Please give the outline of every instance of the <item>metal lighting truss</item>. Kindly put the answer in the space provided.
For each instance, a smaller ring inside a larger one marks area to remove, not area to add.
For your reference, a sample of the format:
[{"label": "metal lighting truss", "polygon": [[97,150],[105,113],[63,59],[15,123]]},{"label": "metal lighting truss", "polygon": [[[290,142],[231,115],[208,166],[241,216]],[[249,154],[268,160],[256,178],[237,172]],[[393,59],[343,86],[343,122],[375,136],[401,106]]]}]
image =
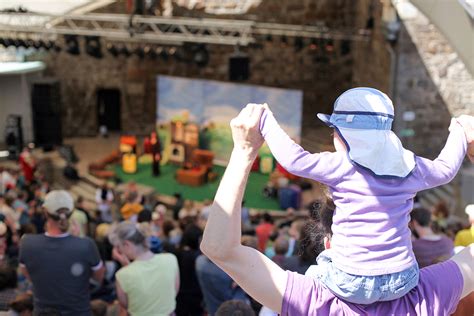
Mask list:
[{"label": "metal lighting truss", "polygon": [[331,30],[324,26],[308,26],[268,23],[262,23],[245,20],[212,19],[144,16],[119,14],[88,14],[58,15],[31,13],[0,12],[0,36],[45,36],[53,39],[58,35],[96,36],[113,41],[154,43],[174,45],[185,43],[195,43],[246,46],[257,41],[255,36],[276,35],[280,36],[353,40],[360,41],[368,40],[370,34],[366,32],[343,32]]}]

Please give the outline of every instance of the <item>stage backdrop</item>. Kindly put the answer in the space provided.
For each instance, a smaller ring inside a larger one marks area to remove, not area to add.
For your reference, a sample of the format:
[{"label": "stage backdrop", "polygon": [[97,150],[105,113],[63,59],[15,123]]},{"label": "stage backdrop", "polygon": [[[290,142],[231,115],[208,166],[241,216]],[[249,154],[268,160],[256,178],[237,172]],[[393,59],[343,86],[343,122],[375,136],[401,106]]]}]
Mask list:
[{"label": "stage backdrop", "polygon": [[202,128],[207,127],[210,148],[216,155],[216,162],[224,164],[228,161],[232,147],[232,141],[229,123],[232,118],[236,116],[247,103],[267,103],[281,126],[296,142],[300,142],[302,103],[302,91],[241,84],[166,76],[157,76],[157,92],[157,124],[161,125],[180,118],[196,123]]}]

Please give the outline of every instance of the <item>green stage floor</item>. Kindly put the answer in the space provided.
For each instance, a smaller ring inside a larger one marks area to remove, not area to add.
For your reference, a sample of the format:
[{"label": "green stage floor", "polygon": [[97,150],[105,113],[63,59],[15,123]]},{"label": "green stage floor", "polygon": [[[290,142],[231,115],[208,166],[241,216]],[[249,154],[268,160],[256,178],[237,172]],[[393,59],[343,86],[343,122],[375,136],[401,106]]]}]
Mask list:
[{"label": "green stage floor", "polygon": [[[125,182],[132,180],[142,184],[154,187],[159,194],[172,195],[176,192],[181,192],[185,199],[200,201],[207,199],[213,199],[217,190],[220,180],[225,169],[224,167],[214,166],[213,171],[219,175],[215,181],[199,187],[194,187],[180,184],[175,181],[175,173],[178,167],[173,165],[169,165],[161,166],[161,175],[153,178],[150,164],[139,164],[137,173],[133,174],[125,174],[120,166],[115,167],[116,174]],[[275,199],[267,198],[262,195],[262,191],[270,176],[252,172],[250,175],[244,198],[247,206],[251,208],[262,209],[276,210],[280,209],[278,201]]]}]

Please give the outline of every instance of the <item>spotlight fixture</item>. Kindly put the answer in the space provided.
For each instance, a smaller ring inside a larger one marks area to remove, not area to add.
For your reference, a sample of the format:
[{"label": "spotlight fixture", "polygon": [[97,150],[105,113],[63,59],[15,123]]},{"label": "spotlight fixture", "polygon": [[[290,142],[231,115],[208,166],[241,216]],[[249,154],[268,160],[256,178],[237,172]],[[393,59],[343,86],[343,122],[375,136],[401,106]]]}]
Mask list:
[{"label": "spotlight fixture", "polygon": [[351,50],[351,42],[348,40],[343,40],[341,43],[341,55],[344,55],[342,56],[349,54]]},{"label": "spotlight fixture", "polygon": [[52,48],[54,52],[59,53],[62,49],[61,47],[54,43]]},{"label": "spotlight fixture", "polygon": [[332,39],[328,39],[326,42],[325,47],[326,52],[330,53],[334,52],[334,43]]},{"label": "spotlight fixture", "polygon": [[50,40],[46,42],[44,46],[46,50],[53,50],[51,49],[57,50],[58,46],[56,46],[55,42],[54,42]]},{"label": "spotlight fixture", "polygon": [[85,37],[86,41],[86,53],[91,56],[99,59],[103,57],[103,56],[101,48],[100,38],[96,36],[87,36]]},{"label": "spotlight fixture", "polygon": [[309,46],[310,50],[314,51],[318,50],[319,46],[318,48],[318,41],[314,38],[311,40],[311,44]]},{"label": "spotlight fixture", "polygon": [[144,47],[144,51],[145,55],[152,59],[156,59],[158,55],[156,52],[156,49],[148,45]]},{"label": "spotlight fixture", "polygon": [[25,42],[27,48],[29,47],[36,48],[36,42],[32,39],[27,39]]},{"label": "spotlight fixture", "polygon": [[16,39],[15,41],[14,39],[14,44],[13,44],[16,48],[23,47],[27,47],[25,41],[21,39]]},{"label": "spotlight fixture", "polygon": [[67,52],[72,55],[78,55],[80,54],[79,43],[76,35],[64,35],[66,47],[66,52]]},{"label": "spotlight fixture", "polygon": [[42,47],[42,40],[38,40],[33,42],[33,47],[37,50],[41,49]]},{"label": "spotlight fixture", "polygon": [[4,44],[2,44],[6,47],[12,46],[13,44],[13,40],[10,38],[4,38]]},{"label": "spotlight fixture", "polygon": [[301,37],[296,37],[294,41],[295,52],[297,52],[301,51],[304,47],[304,39]]},{"label": "spotlight fixture", "polygon": [[176,47],[170,47],[168,50],[168,55],[172,56],[175,55],[176,51],[177,51]]},{"label": "spotlight fixture", "polygon": [[124,57],[129,57],[131,54],[127,47],[125,46],[127,45],[124,45],[120,48],[119,53],[120,54],[126,56]]},{"label": "spotlight fixture", "polygon": [[107,43],[106,48],[109,53],[113,56],[116,57],[118,56],[120,52],[119,51],[115,45],[111,43]]},{"label": "spotlight fixture", "polygon": [[143,59],[145,57],[145,53],[143,48],[139,46],[137,47],[136,47],[133,53],[140,59]]},{"label": "spotlight fixture", "polygon": [[199,67],[203,67],[207,65],[209,61],[209,54],[207,49],[206,46],[202,45],[198,45],[193,49],[194,51],[194,55],[193,60]]},{"label": "spotlight fixture", "polygon": [[280,42],[280,43],[282,47],[286,47],[288,43],[288,40],[286,36],[284,34],[282,37],[281,35]]}]

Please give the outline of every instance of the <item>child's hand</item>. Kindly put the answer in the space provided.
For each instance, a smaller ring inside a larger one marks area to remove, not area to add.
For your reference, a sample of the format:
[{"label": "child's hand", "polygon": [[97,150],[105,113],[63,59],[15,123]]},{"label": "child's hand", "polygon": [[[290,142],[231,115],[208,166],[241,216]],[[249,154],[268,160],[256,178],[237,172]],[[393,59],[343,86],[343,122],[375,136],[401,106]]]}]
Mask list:
[{"label": "child's hand", "polygon": [[234,145],[234,149],[246,155],[251,159],[255,159],[259,149],[263,143],[263,138],[259,130],[260,118],[264,110],[264,106],[260,104],[249,104],[243,109],[242,109],[238,116],[232,119],[230,123]]},{"label": "child's hand", "polygon": [[462,115],[458,117],[457,116],[456,120],[464,129],[468,145],[467,154],[468,157],[473,164],[474,162],[474,117],[472,116],[466,115]]}]

